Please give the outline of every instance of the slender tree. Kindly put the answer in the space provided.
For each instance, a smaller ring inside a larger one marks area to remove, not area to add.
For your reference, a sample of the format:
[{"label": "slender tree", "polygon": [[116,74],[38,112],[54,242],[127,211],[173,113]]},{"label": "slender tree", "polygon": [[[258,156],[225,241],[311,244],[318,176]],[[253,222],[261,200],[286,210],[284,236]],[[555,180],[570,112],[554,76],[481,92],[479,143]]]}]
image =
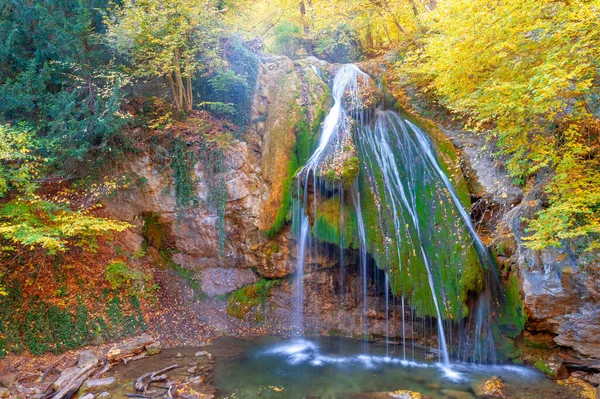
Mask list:
[{"label": "slender tree", "polygon": [[200,70],[211,68],[218,59],[216,50],[219,33],[220,10],[212,6],[212,2],[204,0],[125,0],[121,6],[116,6],[106,21],[108,29],[107,35],[110,43],[121,52],[127,55],[132,61],[134,74],[139,77],[151,78],[161,76],[165,77],[169,85],[177,111],[190,111],[193,106],[192,82],[194,74]]}]

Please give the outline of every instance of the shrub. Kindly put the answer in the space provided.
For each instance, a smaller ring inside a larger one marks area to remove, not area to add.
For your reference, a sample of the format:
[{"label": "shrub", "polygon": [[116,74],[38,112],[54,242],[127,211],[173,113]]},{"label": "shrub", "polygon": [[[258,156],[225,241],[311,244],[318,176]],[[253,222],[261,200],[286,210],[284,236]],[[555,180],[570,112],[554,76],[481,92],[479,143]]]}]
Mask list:
[{"label": "shrub", "polygon": [[131,294],[138,296],[147,292],[153,288],[152,281],[152,276],[148,273],[136,268],[130,268],[124,261],[116,260],[108,264],[105,271],[105,278],[113,290],[119,290],[125,288]]}]

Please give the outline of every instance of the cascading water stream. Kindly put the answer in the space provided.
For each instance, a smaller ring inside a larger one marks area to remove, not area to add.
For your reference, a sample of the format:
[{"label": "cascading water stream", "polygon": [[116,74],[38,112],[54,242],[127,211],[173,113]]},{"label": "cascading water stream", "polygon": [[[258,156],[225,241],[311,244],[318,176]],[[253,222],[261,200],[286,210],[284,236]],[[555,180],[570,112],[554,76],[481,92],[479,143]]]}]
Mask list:
[{"label": "cascading water stream", "polygon": [[[405,189],[391,145],[392,140],[388,134],[398,133],[388,125],[387,117],[400,117],[391,111],[383,111],[378,116],[373,130],[366,128],[361,131],[369,134],[359,136],[359,144],[365,146],[366,151],[374,155],[374,160],[382,173],[382,178],[385,189],[385,193],[392,205],[395,231],[400,232],[402,224],[411,223],[417,235],[416,240],[424,261],[433,301],[437,315],[439,352],[443,361],[447,366],[450,362],[442,320],[442,316],[439,305],[434,282],[428,257],[422,244],[423,236],[417,214],[417,198],[409,183],[408,196]],[[409,213],[410,220],[400,221],[400,211],[396,208],[399,202],[403,204],[405,210]],[[396,241],[401,241],[403,237],[398,236]]]},{"label": "cascading water stream", "polygon": [[[320,206],[333,198],[339,205],[337,242],[325,240],[339,245],[340,273],[343,287],[345,249],[351,244],[358,252],[358,264],[361,277],[362,311],[362,331],[364,336],[368,334],[367,312],[368,276],[367,267],[369,256],[385,273],[385,313],[386,355],[389,350],[389,301],[390,291],[401,300],[401,320],[403,356],[406,361],[405,303],[409,304],[413,354],[415,346],[414,333],[414,314],[435,316],[436,321],[438,358],[447,367],[450,363],[444,321],[467,313],[461,300],[477,279],[476,272],[460,263],[474,264],[473,254],[478,266],[490,267],[489,254],[473,228],[470,219],[452,185],[438,161],[430,138],[415,125],[402,119],[397,112],[378,110],[374,112],[363,104],[361,96],[369,77],[354,65],[342,65],[335,76],[332,89],[334,104],[324,119],[318,144],[307,162],[296,174],[297,190],[293,213],[293,222],[297,243],[297,256],[295,292],[295,329],[301,334],[305,331],[303,314],[305,265],[318,257],[320,238],[316,229]],[[349,185],[350,195],[346,197],[343,185],[339,180],[329,181],[330,174],[349,151],[354,151],[360,163],[360,177]],[[486,301],[480,298],[475,310],[475,346],[480,340],[489,309],[478,303]],[[343,208],[346,200],[351,204],[355,231],[351,233],[341,227],[347,222]],[[484,357],[486,351],[474,349],[473,356]],[[493,340],[487,345],[493,347]]]},{"label": "cascading water stream", "polygon": [[[308,214],[309,206],[309,193],[312,183],[313,197],[313,205],[312,214],[316,215],[317,209],[318,183],[317,176],[324,158],[340,150],[346,138],[340,132],[350,132],[351,122],[343,106],[343,98],[346,93],[351,92],[354,99],[358,99],[358,75],[368,77],[354,65],[342,65],[336,75],[332,90],[334,105],[325,117],[321,131],[320,139],[317,147],[306,163],[297,174],[298,185],[297,190],[298,196],[295,207],[294,216],[294,223],[297,227],[296,236],[298,241],[297,250],[296,280],[295,293],[296,330],[302,335],[303,330],[298,323],[303,323],[303,305],[304,297],[303,293],[304,267],[306,261],[307,247],[310,243],[310,227]],[[363,268],[366,268],[366,246],[365,251]],[[366,297],[366,282],[363,288]]]},{"label": "cascading water stream", "polygon": [[368,287],[367,274],[367,254],[366,235],[362,211],[360,204],[360,194],[358,190],[357,184],[354,184],[352,188],[352,195],[354,207],[356,213],[357,227],[360,245],[360,262],[362,278],[362,291],[363,299],[362,303],[363,329],[363,337],[367,337],[367,323],[366,319],[367,315],[367,291]]},{"label": "cascading water stream", "polygon": [[[437,161],[431,141],[425,133],[418,127],[409,121],[405,122],[411,128],[417,138],[417,142],[423,153],[426,154],[429,164],[437,173],[443,182],[459,212],[464,222],[464,226],[468,228],[477,250],[481,258],[486,259],[490,256],[487,249],[474,229],[469,216],[459,200],[452,184],[447,176],[443,171]],[[403,124],[402,128],[406,133],[406,128]]]}]

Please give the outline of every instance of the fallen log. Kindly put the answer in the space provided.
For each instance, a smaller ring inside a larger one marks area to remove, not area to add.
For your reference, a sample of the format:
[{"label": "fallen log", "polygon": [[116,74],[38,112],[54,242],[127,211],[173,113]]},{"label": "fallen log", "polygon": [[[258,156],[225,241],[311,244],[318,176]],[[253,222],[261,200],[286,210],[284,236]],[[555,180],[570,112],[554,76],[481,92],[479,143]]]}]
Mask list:
[{"label": "fallen log", "polygon": [[148,354],[146,353],[141,353],[141,354],[131,357],[123,359],[123,363],[126,364],[131,361],[134,361],[146,358],[148,357]]},{"label": "fallen log", "polygon": [[157,371],[146,373],[140,376],[136,381],[134,385],[136,391],[141,392],[145,392],[150,384],[157,381],[166,381],[167,379],[166,375],[161,373],[169,371],[178,367],[178,365],[176,364]]},{"label": "fallen log", "polygon": [[79,389],[85,381],[89,378],[96,368],[96,364],[91,364],[81,369],[61,390],[50,396],[51,398],[56,399],[70,399]]},{"label": "fallen log", "polygon": [[107,352],[106,356],[109,362],[113,363],[118,362],[126,358],[131,357],[137,355],[143,351],[147,345],[149,345],[155,341],[149,334],[143,334],[123,344],[112,348]]},{"label": "fallen log", "polygon": [[173,387],[163,387],[161,386],[157,388],[159,388],[165,390],[161,393],[159,393],[152,396],[148,395],[140,394],[127,394],[124,396],[131,398],[152,399],[156,399],[161,398],[167,395],[171,398],[172,398],[172,396],[170,392],[172,388]]},{"label": "fallen log", "polygon": [[40,381],[43,381],[49,374],[54,372],[56,371],[56,367],[62,362],[66,355],[62,355],[59,359],[47,366],[43,372],[40,378]]},{"label": "fallen log", "polygon": [[98,378],[108,371],[110,370],[111,366],[110,362],[107,361],[107,359],[104,359],[103,362],[104,366],[97,372],[94,374],[93,378]]}]

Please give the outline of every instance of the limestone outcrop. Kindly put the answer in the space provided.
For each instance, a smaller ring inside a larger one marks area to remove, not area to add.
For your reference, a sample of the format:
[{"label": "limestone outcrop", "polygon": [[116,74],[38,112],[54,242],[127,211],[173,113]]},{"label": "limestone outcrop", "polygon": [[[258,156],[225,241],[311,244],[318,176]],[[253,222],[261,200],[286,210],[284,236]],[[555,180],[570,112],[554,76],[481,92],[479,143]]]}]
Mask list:
[{"label": "limestone outcrop", "polygon": [[580,356],[600,359],[600,274],[597,261],[592,256],[578,255],[570,246],[532,250],[525,245],[528,234],[526,220],[534,217],[536,212],[544,206],[545,194],[542,188],[549,177],[543,173],[539,175],[535,186],[526,192],[513,185],[508,176],[493,158],[483,138],[473,133],[456,130],[444,131],[462,151],[463,161],[471,193],[476,199],[474,212],[481,220],[481,232],[488,235],[487,240],[496,252],[500,268],[518,278],[519,288],[527,318],[525,328],[532,333],[551,333],[554,337],[554,342],[560,346],[573,349]]}]

